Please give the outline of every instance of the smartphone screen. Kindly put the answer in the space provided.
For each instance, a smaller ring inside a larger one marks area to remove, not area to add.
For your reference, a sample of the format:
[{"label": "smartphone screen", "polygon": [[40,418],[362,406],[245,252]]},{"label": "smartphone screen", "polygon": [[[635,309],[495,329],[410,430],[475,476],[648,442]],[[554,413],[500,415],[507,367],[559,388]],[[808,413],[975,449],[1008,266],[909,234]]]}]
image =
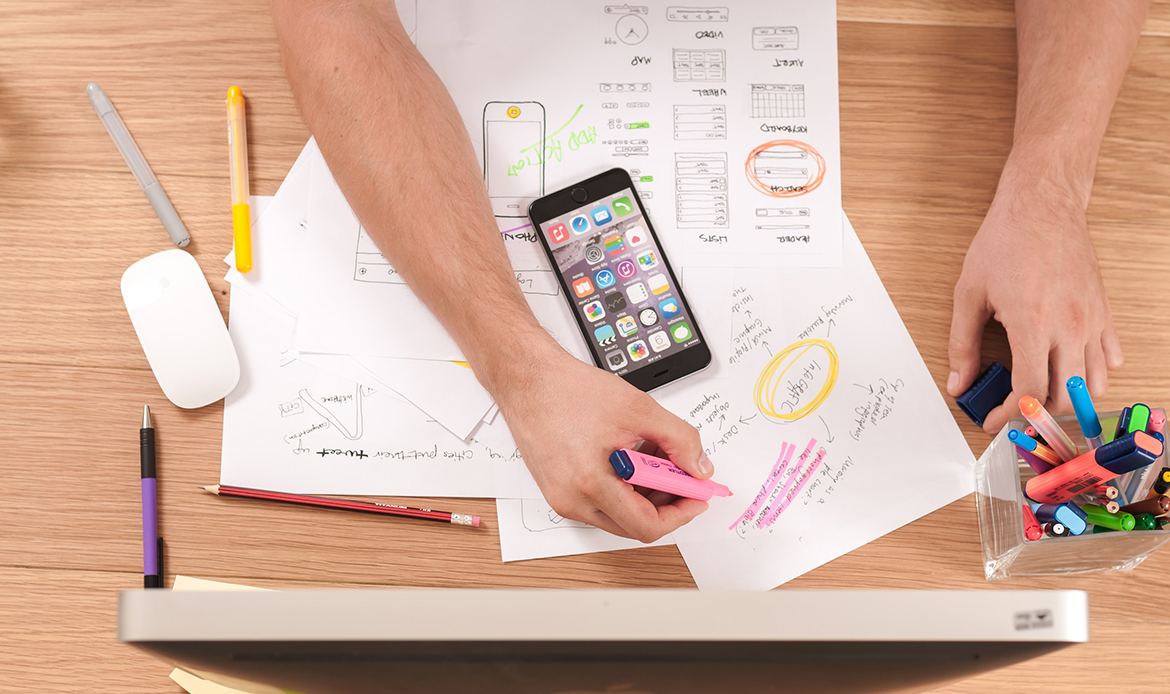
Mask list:
[{"label": "smartphone screen", "polygon": [[627,173],[617,169],[538,201],[532,207],[533,217],[596,363],[646,391],[707,366],[711,356]]}]

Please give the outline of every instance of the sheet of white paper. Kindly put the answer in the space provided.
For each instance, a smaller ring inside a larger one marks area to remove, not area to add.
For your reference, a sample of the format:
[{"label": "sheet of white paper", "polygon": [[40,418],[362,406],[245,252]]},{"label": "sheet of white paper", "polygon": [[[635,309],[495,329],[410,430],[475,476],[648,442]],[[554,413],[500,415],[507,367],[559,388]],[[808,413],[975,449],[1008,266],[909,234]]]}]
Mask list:
[{"label": "sheet of white paper", "polygon": [[254,196],[249,196],[251,222],[254,224],[261,218],[273,200],[274,196]]},{"label": "sheet of white paper", "polygon": [[365,384],[357,384],[289,357],[293,326],[287,317],[263,310],[248,292],[232,293],[230,332],[241,362],[241,382],[225,401],[223,455],[220,480],[225,484],[298,493],[424,496],[522,496],[531,490],[523,484],[511,488],[494,483],[494,468],[521,465],[513,447],[499,452],[480,443],[461,441],[418,409]]},{"label": "sheet of white paper", "polygon": [[649,545],[637,541],[619,537],[589,525],[564,518],[558,514],[542,499],[497,499],[497,513],[500,536],[502,558],[503,562],[629,549],[641,547],[673,544],[673,539],[669,535]]},{"label": "sheet of white paper", "polygon": [[[320,156],[314,140],[310,140],[301,152],[275,197],[252,198],[254,265],[253,272],[244,274],[231,267],[226,276],[236,290],[249,291],[271,311],[274,304],[284,312],[294,316],[297,303],[301,250],[308,232],[307,203],[312,159]],[[385,387],[419,408],[460,438],[466,438],[492,405],[490,397],[466,367],[446,362],[382,358],[353,367],[349,356],[303,354],[298,357],[318,367],[338,372],[337,367],[342,364],[351,369],[365,368]],[[346,372],[344,377],[359,381],[358,376]],[[271,203],[273,214],[265,217],[264,212]],[[232,253],[225,260],[230,265],[234,262]]]},{"label": "sheet of white paper", "polygon": [[297,309],[295,304],[300,278],[301,256],[307,225],[307,204],[312,158],[320,155],[314,139],[310,139],[294,163],[263,215],[254,219],[252,233],[253,255],[253,269],[248,273],[239,273],[234,266],[234,255],[230,253],[226,260],[230,267],[226,277],[233,287],[264,294],[276,302],[290,315],[296,315]]},{"label": "sheet of white paper", "polygon": [[459,438],[465,440],[486,416],[494,405],[492,398],[480,384],[469,366],[461,362],[422,360],[410,360],[382,357],[362,357],[357,360],[380,382],[393,389],[425,413],[432,414],[436,420]]},{"label": "sheet of white paper", "polygon": [[[297,314],[296,345],[301,352],[443,360],[464,360],[456,345],[432,313],[423,305],[378,250],[358,222],[318,151],[311,158],[308,223],[311,232],[305,236]],[[534,232],[517,229],[504,236],[516,269],[518,282],[538,320],[567,350],[586,361],[590,357],[557,282],[541,253]]]},{"label": "sheet of white paper", "polygon": [[758,266],[837,266],[841,263],[840,178],[836,2],[729,0],[709,7],[515,0],[504,6],[494,0],[430,0],[418,8],[417,46],[451,92],[484,167],[486,184],[497,216],[523,223],[529,201],[617,165],[629,169],[673,260],[679,265]]},{"label": "sheet of white paper", "polygon": [[482,387],[469,367],[459,362],[379,357],[356,358],[343,355],[299,353],[297,358],[311,365],[351,380],[371,383],[393,393],[405,402],[412,404],[460,439],[467,439],[475,428],[488,416],[495,403]]},{"label": "sheet of white paper", "polygon": [[[729,398],[713,399],[702,407],[707,413],[721,408],[732,428],[715,442],[703,441],[716,466],[716,479],[732,488],[734,497],[714,500],[706,513],[673,534],[696,582],[701,589],[770,589],[846,553],[973,491],[973,456],[847,219],[843,268],[791,270],[736,270]],[[896,501],[880,492],[893,482],[899,486]]]}]

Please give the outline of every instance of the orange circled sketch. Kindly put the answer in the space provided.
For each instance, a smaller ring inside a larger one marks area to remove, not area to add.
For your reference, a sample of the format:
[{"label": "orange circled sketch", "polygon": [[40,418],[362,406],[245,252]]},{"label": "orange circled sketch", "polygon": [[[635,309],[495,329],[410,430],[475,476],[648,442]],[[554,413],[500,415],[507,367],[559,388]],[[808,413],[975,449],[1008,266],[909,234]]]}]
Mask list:
[{"label": "orange circled sketch", "polygon": [[745,163],[745,174],[749,183],[760,193],[777,198],[791,198],[807,194],[820,186],[826,174],[826,161],[812,145],[794,140],[775,140],[760,145],[750,152]]}]

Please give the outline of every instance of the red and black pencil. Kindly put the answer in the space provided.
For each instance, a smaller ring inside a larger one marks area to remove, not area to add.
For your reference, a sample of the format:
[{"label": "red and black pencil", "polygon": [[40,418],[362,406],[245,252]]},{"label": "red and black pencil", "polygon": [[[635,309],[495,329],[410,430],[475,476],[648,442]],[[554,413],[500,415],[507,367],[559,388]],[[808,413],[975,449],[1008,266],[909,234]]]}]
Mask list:
[{"label": "red and black pencil", "polygon": [[244,498],[267,500],[303,505],[413,518],[474,527],[480,527],[480,518],[474,515],[408,507],[399,505],[302,495],[222,485],[200,486],[199,488],[214,494]]}]

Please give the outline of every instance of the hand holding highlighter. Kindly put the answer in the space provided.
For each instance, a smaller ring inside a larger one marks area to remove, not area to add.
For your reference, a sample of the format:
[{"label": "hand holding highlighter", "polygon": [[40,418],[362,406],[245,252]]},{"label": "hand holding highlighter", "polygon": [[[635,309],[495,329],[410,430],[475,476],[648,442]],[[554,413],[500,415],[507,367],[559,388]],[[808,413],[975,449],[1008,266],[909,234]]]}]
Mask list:
[{"label": "hand holding highlighter", "polygon": [[609,459],[618,476],[631,484],[701,501],[707,501],[713,496],[727,497],[732,495],[728,487],[709,480],[695,478],[676,466],[668,460],[648,455],[629,449],[619,449],[612,452]]}]

